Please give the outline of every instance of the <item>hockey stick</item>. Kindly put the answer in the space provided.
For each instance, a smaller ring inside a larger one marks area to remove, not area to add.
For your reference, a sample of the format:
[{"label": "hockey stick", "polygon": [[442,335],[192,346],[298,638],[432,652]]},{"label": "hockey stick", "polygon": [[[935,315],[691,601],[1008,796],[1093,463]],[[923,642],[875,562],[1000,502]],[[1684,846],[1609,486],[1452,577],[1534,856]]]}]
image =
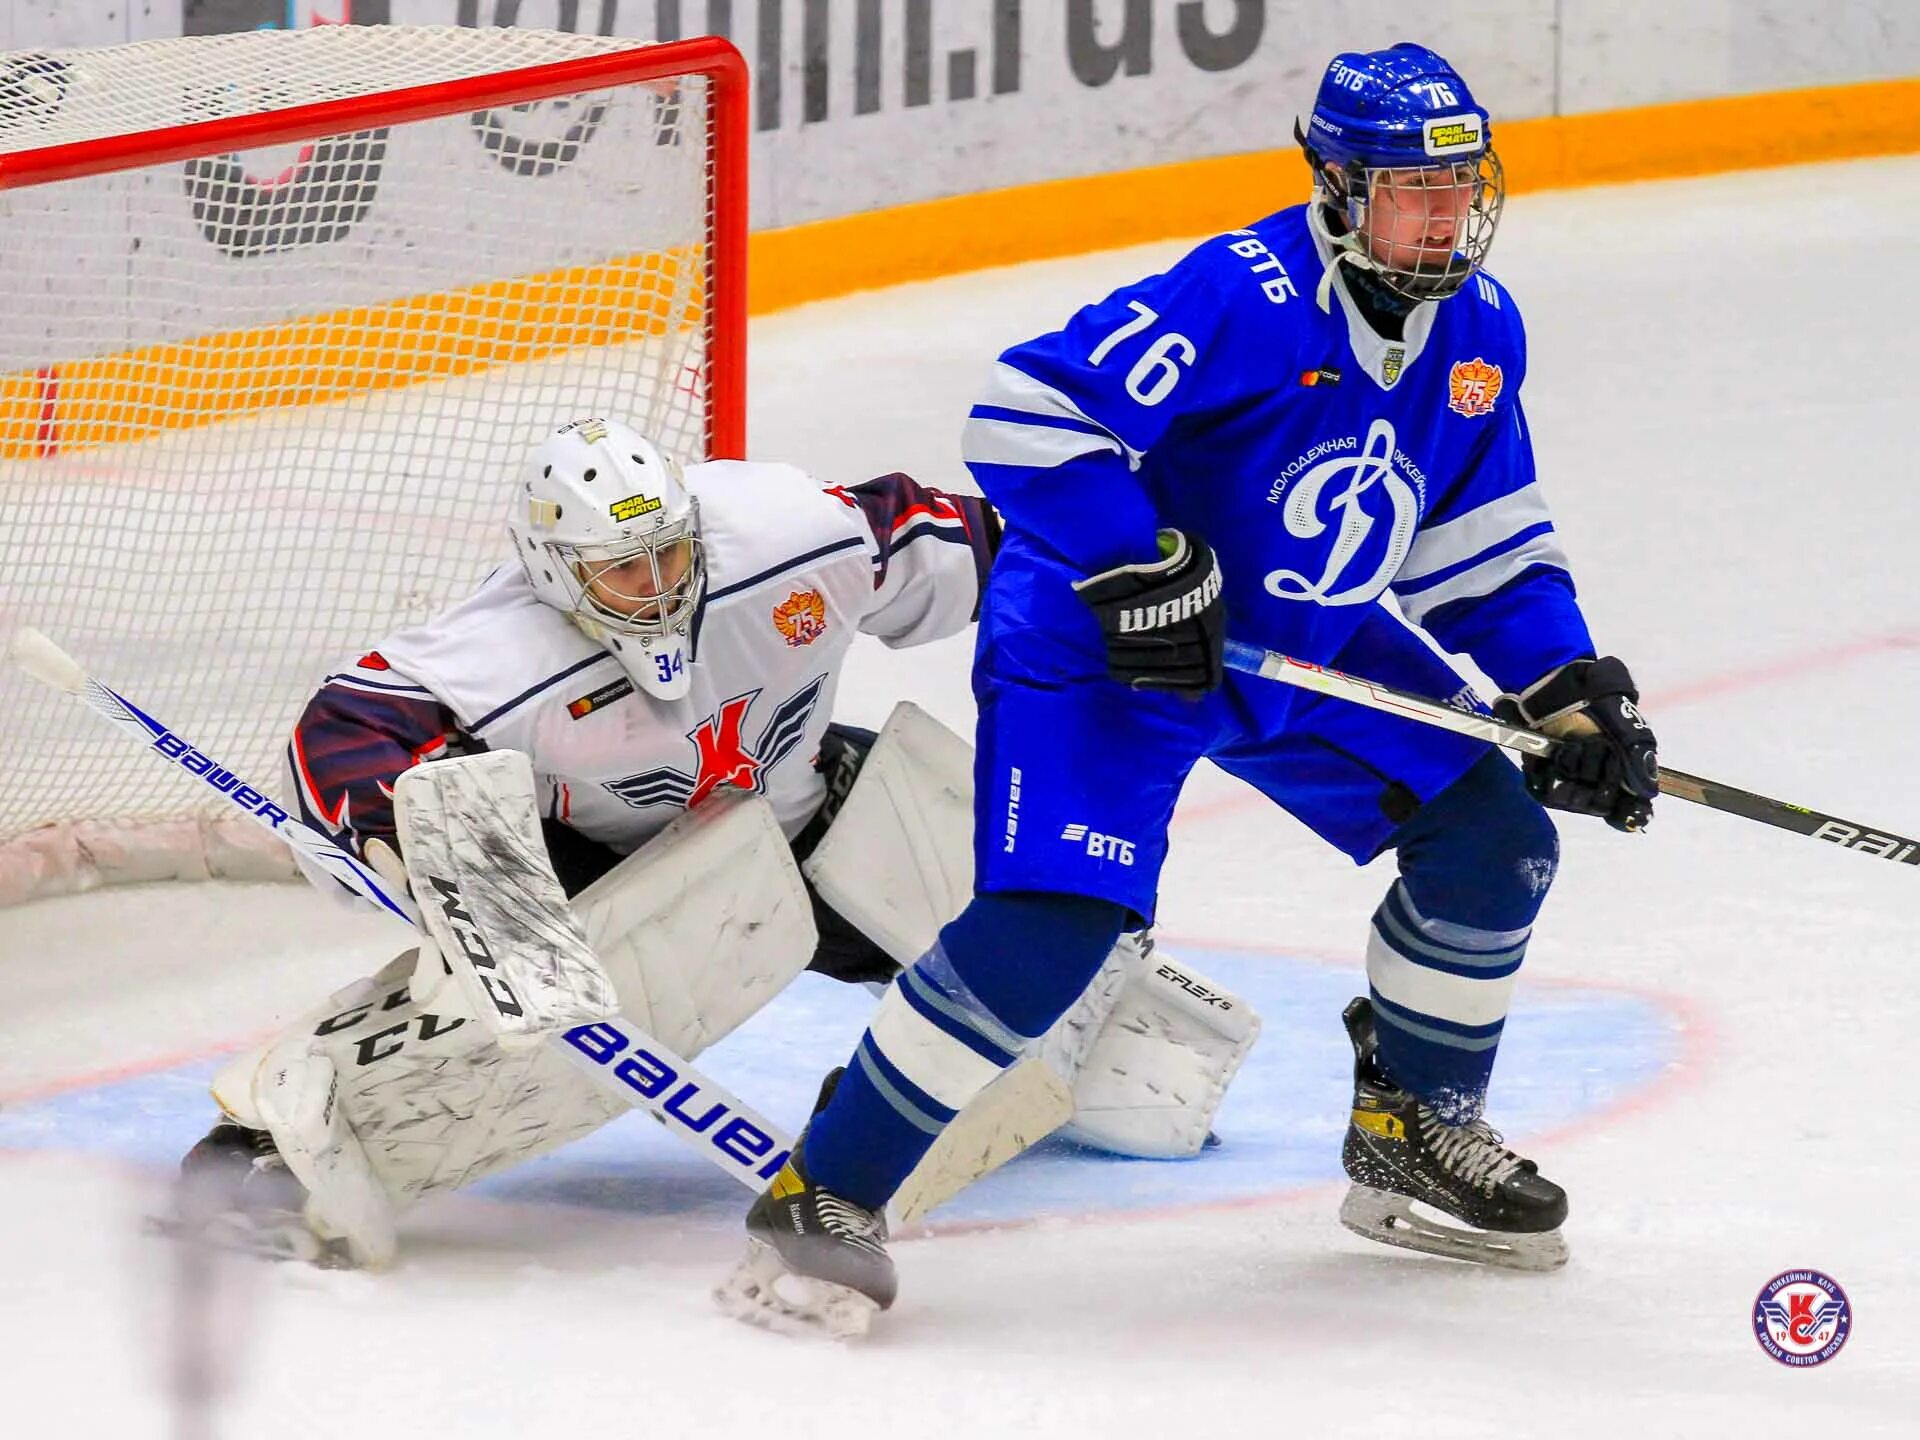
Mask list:
[{"label": "hockey stick", "polygon": [[[1559,742],[1534,730],[1501,722],[1495,717],[1425,698],[1243,642],[1228,640],[1224,649],[1227,667],[1492,743],[1525,755],[1549,755]],[[1867,855],[1920,866],[1920,842],[1663,766],[1660,771],[1660,792],[1686,801],[1835,844]]]},{"label": "hockey stick", "polygon": [[[623,1016],[572,1028],[548,1041],[581,1066],[603,1092],[627,1105],[647,1109],[670,1131],[756,1193],[785,1161],[793,1143],[783,1133]],[[418,918],[409,896],[390,893],[370,869],[224,766],[91,675],[42,633],[25,627],[13,635],[8,652],[22,670],[51,687],[73,695],[119,728],[123,734],[220,792],[251,819],[280,838],[303,857],[381,909],[417,926]]]}]

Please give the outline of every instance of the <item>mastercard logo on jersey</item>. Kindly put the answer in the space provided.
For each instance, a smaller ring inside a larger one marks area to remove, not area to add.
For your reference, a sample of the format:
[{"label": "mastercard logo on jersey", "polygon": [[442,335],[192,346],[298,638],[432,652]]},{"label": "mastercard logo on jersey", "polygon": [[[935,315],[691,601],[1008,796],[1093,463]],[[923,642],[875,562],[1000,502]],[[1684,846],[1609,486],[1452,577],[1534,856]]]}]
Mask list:
[{"label": "mastercard logo on jersey", "polygon": [[634,686],[630,679],[622,678],[568,703],[566,709],[571,718],[577,720],[627,695],[634,693]]},{"label": "mastercard logo on jersey", "polygon": [[826,628],[826,613],[823,596],[817,590],[793,591],[788,599],[774,606],[771,613],[774,624],[790,647],[809,645],[822,636]]},{"label": "mastercard logo on jersey", "polygon": [[1449,374],[1449,408],[1469,418],[1486,414],[1492,411],[1503,387],[1503,375],[1499,366],[1476,357],[1472,360],[1455,362]]}]

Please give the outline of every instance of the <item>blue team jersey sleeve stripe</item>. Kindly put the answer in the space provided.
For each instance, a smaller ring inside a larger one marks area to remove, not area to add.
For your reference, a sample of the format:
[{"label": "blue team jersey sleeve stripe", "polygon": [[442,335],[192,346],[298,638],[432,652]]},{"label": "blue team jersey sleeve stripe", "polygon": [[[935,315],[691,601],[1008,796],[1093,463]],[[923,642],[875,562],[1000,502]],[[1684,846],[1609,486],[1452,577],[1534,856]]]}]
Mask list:
[{"label": "blue team jersey sleeve stripe", "polygon": [[1104,437],[1109,433],[1094,422],[1076,416],[1064,415],[1046,415],[982,403],[974,406],[969,413],[969,418],[1067,430]]},{"label": "blue team jersey sleeve stripe", "polygon": [[1404,614],[1410,622],[1419,626],[1431,610],[1458,601],[1490,596],[1529,571],[1545,569],[1568,571],[1567,559],[1550,529],[1526,539],[1514,548],[1476,564],[1422,590],[1406,593],[1394,588]]},{"label": "blue team jersey sleeve stripe", "polygon": [[962,433],[963,459],[970,464],[1026,466],[1048,470],[1082,454],[1108,452],[1126,457],[1130,470],[1138,465],[1141,453],[1131,449],[1112,430],[1095,420],[1068,395],[1003,359],[994,364],[984,393],[973,408]]},{"label": "blue team jersey sleeve stripe", "polygon": [[1477,552],[1443,568],[1433,570],[1415,579],[1408,579],[1404,569],[1393,585],[1395,593],[1403,598],[1424,593],[1439,587],[1455,577],[1477,568],[1501,556],[1522,548],[1546,535],[1554,533],[1551,521],[1542,521],[1505,537]]},{"label": "blue team jersey sleeve stripe", "polygon": [[1399,583],[1435,575],[1487,553],[1519,533],[1533,531],[1550,519],[1544,495],[1538,483],[1530,483],[1437,525],[1428,526],[1416,534],[1406,560],[1399,573]]},{"label": "blue team jersey sleeve stripe", "polygon": [[1124,454],[1118,441],[1075,429],[1052,428],[1041,424],[1011,424],[993,420],[968,419],[962,431],[962,459],[970,465],[1017,466],[1032,469],[1053,469],[1079,456],[1098,453]]}]

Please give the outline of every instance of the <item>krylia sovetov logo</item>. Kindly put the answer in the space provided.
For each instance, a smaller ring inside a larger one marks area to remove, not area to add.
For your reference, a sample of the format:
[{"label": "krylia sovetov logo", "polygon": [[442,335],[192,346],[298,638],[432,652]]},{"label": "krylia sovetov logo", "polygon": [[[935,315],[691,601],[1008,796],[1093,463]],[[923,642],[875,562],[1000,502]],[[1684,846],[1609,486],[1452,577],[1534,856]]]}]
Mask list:
[{"label": "krylia sovetov logo", "polygon": [[1753,1305],[1754,1333],[1761,1348],[1773,1359],[1792,1368],[1814,1367],[1833,1358],[1843,1347],[1851,1332],[1852,1314],[1849,1299],[1837,1282],[1818,1270],[1796,1269],[1777,1274],[1762,1288]]}]

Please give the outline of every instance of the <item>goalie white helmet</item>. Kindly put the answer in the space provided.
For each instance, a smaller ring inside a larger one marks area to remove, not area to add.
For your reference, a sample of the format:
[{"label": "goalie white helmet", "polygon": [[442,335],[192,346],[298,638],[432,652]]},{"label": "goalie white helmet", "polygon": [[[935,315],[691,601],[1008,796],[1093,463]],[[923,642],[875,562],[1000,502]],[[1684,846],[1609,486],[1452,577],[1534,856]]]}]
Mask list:
[{"label": "goalie white helmet", "polygon": [[594,418],[573,421],[561,427],[533,453],[508,517],[517,554],[539,600],[568,614],[583,633],[608,648],[643,692],[670,701],[686,694],[691,682],[691,626],[705,590],[706,571],[696,499],[688,492],[680,465],[637,431],[617,421]]}]

